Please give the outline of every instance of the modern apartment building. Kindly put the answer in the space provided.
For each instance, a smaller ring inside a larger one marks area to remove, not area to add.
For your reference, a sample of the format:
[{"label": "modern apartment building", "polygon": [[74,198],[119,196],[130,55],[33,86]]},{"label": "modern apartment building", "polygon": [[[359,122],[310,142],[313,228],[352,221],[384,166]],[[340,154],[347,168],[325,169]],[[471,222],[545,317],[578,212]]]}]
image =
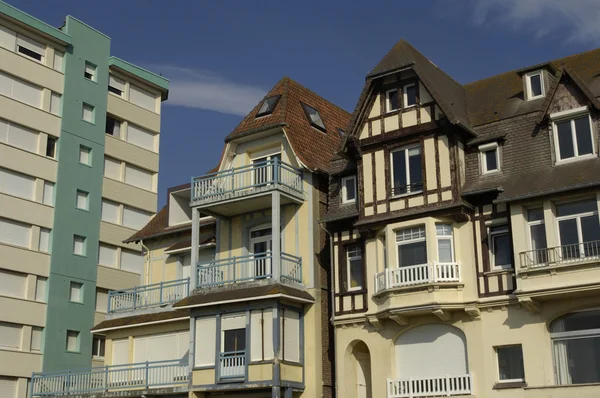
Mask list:
[{"label": "modern apartment building", "polygon": [[168,96],[168,80],[110,55],[110,38],[71,16],[67,17],[63,26],[55,28],[5,3],[0,0],[0,397],[25,397],[32,372],[86,367],[103,364],[104,340],[91,338],[90,329],[105,317],[108,290],[133,286],[141,282],[143,259],[139,243],[126,245],[122,242],[147,223],[156,212],[161,102]]},{"label": "modern apartment building", "polygon": [[600,226],[598,212],[600,204],[600,161],[598,154],[600,95],[600,49],[505,73],[461,86],[406,41],[399,41],[368,75],[340,154],[332,161],[329,207],[323,221],[331,235],[334,270],[334,319],[338,396],[343,398],[465,396],[488,397],[598,397],[600,389],[600,298]]}]

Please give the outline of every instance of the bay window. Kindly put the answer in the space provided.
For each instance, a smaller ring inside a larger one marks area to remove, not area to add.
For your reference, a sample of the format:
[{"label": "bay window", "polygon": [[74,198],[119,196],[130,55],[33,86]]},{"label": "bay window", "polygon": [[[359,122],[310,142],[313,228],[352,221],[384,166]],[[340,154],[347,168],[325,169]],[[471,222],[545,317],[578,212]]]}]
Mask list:
[{"label": "bay window", "polygon": [[427,262],[427,251],[426,244],[425,225],[412,227],[396,231],[396,242],[398,253],[398,268],[403,267],[426,264]]},{"label": "bay window", "polygon": [[391,153],[392,175],[392,196],[397,196],[412,193],[422,192],[423,188],[422,158],[421,147],[418,145],[413,145],[396,150]]}]

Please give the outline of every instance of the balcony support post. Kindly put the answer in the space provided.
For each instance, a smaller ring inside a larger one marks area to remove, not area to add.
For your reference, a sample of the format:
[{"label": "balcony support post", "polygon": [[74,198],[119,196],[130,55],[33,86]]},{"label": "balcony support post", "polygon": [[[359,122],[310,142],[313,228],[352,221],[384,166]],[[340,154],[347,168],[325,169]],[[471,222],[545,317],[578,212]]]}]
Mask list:
[{"label": "balcony support post", "polygon": [[198,280],[198,248],[199,242],[200,224],[199,220],[200,216],[198,209],[192,207],[192,225],[191,248],[191,264],[193,272],[193,276],[190,281],[189,291],[193,291],[196,287]]},{"label": "balcony support post", "polygon": [[272,267],[271,271],[272,277],[275,281],[280,281],[281,269],[281,225],[280,202],[280,193],[277,191],[273,191],[272,196],[272,261],[271,259]]}]

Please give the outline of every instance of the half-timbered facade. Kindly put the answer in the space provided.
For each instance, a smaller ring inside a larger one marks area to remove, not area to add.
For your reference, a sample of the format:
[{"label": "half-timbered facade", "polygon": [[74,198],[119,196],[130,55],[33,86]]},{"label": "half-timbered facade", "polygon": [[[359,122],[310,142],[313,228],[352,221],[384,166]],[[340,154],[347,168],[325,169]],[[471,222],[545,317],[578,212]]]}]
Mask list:
[{"label": "half-timbered facade", "polygon": [[598,259],[600,254],[598,129],[600,49],[463,85],[459,84],[405,41],[398,42],[370,73],[353,115],[341,152],[332,160],[328,211],[322,220],[331,238],[333,271],[333,296],[338,396],[349,397],[477,396],[538,397],[595,396],[600,373],[595,364],[600,358],[596,348],[600,278]]}]

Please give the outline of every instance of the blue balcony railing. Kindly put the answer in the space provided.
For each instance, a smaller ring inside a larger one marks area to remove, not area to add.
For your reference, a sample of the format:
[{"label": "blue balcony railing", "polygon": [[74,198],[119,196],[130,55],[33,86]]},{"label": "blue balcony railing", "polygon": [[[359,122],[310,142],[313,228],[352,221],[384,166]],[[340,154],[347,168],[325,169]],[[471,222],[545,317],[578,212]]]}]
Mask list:
[{"label": "blue balcony railing", "polygon": [[[214,286],[253,280],[267,279],[273,277],[272,268],[272,252],[265,252],[248,255],[217,260],[206,264],[201,264],[197,266],[197,287],[203,287]],[[298,283],[302,283],[302,258],[285,253],[281,253],[280,261],[281,277],[282,281],[292,281]]]},{"label": "blue balcony railing", "polygon": [[115,291],[109,291],[108,296],[108,308],[107,310],[109,314],[135,310],[145,308],[156,307],[174,303],[188,296],[189,294],[190,278],[181,279],[147,285],[139,286],[133,288]]},{"label": "blue balcony railing", "polygon": [[258,192],[270,190],[282,187],[293,193],[302,195],[302,172],[288,164],[282,162],[278,158],[274,158],[240,167],[234,168],[193,178],[192,183],[191,201],[199,201],[207,203],[236,198]]},{"label": "blue balcony railing", "polygon": [[233,351],[227,352],[220,353],[219,358],[219,379],[232,379],[243,378],[245,374],[245,351]]},{"label": "blue balcony railing", "polygon": [[168,361],[161,361],[109,366],[92,368],[84,371],[66,371],[39,373],[33,373],[30,385],[30,397],[60,396],[102,392],[108,392],[137,389],[147,389],[155,387],[164,387],[183,386],[187,387],[189,366],[180,360],[170,360]]}]

